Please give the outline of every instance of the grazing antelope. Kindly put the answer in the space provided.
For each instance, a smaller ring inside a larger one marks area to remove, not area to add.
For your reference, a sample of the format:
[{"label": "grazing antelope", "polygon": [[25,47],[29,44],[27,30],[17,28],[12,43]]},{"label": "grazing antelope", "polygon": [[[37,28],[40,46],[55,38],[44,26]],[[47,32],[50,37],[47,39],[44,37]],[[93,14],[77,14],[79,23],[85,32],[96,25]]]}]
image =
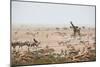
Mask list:
[{"label": "grazing antelope", "polygon": [[13,48],[15,49],[16,46],[20,46],[21,43],[19,42],[13,42],[12,45]]}]

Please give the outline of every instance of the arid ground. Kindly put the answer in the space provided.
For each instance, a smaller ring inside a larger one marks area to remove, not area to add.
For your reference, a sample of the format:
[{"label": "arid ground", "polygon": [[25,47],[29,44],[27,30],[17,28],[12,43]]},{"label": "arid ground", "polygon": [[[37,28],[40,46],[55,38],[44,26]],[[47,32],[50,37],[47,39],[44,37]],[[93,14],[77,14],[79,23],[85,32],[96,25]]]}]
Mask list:
[{"label": "arid ground", "polygon": [[[11,61],[13,65],[19,65],[36,64],[46,64],[59,63],[76,62],[91,61],[95,61],[96,59],[96,50],[95,33],[95,28],[89,27],[87,27],[81,28],[80,33],[80,37],[79,35],[73,36],[73,32],[72,28],[68,27],[56,27],[50,28],[48,27],[44,28],[46,27],[41,28],[43,27],[33,28],[35,27],[27,28],[23,28],[19,27],[21,28],[13,28],[12,31],[11,54],[11,60],[13,61]],[[36,42],[33,41],[36,40]]]}]

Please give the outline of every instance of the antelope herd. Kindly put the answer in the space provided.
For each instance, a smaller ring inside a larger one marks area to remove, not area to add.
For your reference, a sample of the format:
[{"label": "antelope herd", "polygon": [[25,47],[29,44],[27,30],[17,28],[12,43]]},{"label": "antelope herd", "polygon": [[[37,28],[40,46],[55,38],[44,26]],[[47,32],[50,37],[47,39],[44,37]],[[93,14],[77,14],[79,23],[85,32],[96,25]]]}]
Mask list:
[{"label": "antelope herd", "polygon": [[29,51],[29,47],[38,47],[40,43],[41,42],[39,42],[35,39],[34,38],[32,43],[31,43],[28,41],[23,42],[17,41],[12,43],[13,50],[14,48],[15,50],[16,46],[20,46],[18,47],[21,48],[24,46],[27,46]]},{"label": "antelope herd", "polygon": [[[46,54],[51,54],[51,53],[46,53],[49,51],[49,47],[50,48],[51,48],[50,50],[52,50],[56,57],[56,54],[60,54],[62,58],[63,56],[68,59],[69,59],[70,56],[70,60],[66,61],[67,62],[75,62],[80,61],[84,60],[82,61],[87,61],[91,60],[91,58],[95,58],[96,56],[95,51],[96,51],[95,34],[95,30],[94,28],[90,28],[82,27],[84,29],[80,29],[79,27],[73,25],[73,24],[71,21],[72,28],[59,28],[51,29],[51,28],[47,30],[46,29],[40,30],[42,29],[37,30],[29,29],[33,31],[28,31],[27,29],[23,31],[24,30],[18,30],[20,31],[16,30],[18,31],[15,30],[12,32],[13,34],[11,46],[12,47],[11,52],[12,50],[12,56],[15,55],[14,58],[11,59],[14,60],[13,64],[15,64],[19,62],[15,60],[17,58],[18,59],[20,58],[18,57],[23,58],[19,56],[17,57],[16,57],[18,54],[19,52],[20,54],[22,50],[27,50],[25,49],[21,49],[25,46],[29,49],[25,52],[31,53],[33,54],[32,56],[36,55],[34,53],[36,50],[40,56],[42,55],[44,55],[49,56]],[[38,64],[38,62],[33,61],[35,62],[31,64],[35,64],[34,63]],[[31,59],[29,60],[27,61],[29,61],[33,60]],[[17,54],[15,54],[16,52],[17,52]],[[22,55],[24,53],[23,51]],[[26,54],[23,55],[26,56]],[[40,57],[42,58],[44,56]],[[19,61],[21,62],[23,60]],[[19,50],[20,48],[20,52]],[[26,58],[28,58],[27,56]],[[94,60],[96,59],[92,59]],[[56,64],[56,61],[55,62]]]}]

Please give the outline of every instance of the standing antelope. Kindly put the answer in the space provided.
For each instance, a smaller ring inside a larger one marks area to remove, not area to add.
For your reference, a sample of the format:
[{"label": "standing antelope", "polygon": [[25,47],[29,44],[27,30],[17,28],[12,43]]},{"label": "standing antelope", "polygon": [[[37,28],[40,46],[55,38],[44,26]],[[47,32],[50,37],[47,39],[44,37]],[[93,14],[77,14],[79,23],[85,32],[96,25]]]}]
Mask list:
[{"label": "standing antelope", "polygon": [[34,37],[33,41],[34,41],[31,45],[31,46],[35,46],[38,47],[40,43],[41,42],[38,42]]}]

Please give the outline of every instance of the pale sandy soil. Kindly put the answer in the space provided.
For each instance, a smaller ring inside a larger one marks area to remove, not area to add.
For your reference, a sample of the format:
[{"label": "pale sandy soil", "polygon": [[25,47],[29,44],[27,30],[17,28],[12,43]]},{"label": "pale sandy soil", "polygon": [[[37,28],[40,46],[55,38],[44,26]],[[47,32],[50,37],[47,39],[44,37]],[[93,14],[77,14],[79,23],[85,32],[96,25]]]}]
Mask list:
[{"label": "pale sandy soil", "polygon": [[[81,37],[77,35],[76,37],[71,36],[73,35],[73,30],[69,28],[66,30],[63,29],[57,30],[55,28],[49,29],[50,28],[40,29],[42,28],[38,29],[40,28],[36,29],[32,28],[28,29],[23,29],[19,28],[21,29],[13,29],[12,32],[12,42],[19,41],[23,42],[26,41],[32,42],[33,41],[32,39],[34,38],[40,42],[39,49],[41,48],[45,48],[46,46],[50,46],[49,47],[54,49],[56,53],[60,53],[62,49],[63,50],[69,50],[70,47],[67,46],[70,45],[74,47],[76,51],[77,50],[80,50],[80,53],[82,53],[86,51],[87,51],[87,47],[91,47],[91,49],[95,50],[95,29],[93,28],[87,29],[89,28],[81,29]],[[24,46],[23,45],[23,50],[22,47],[20,51],[27,50],[28,48]],[[30,47],[30,51],[35,50],[35,49],[34,47]],[[18,47],[16,47],[16,50],[18,50]]]},{"label": "pale sandy soil", "polygon": [[[55,63],[72,62],[90,61],[95,61],[96,59],[96,50],[95,33],[95,28],[89,28],[81,29],[81,36],[77,35],[74,38],[73,34],[73,30],[69,28],[66,29],[66,30],[63,28],[58,29],[54,28],[18,28],[14,29],[13,27],[12,34],[12,43],[17,42],[21,42],[23,44],[24,42],[29,41],[29,43],[33,43],[33,39],[35,38],[38,42],[40,42],[39,46],[38,47],[34,46],[32,47],[25,45],[21,47],[20,48],[20,44],[18,44],[15,48],[11,47],[12,49],[11,48],[12,53],[11,57],[12,61],[12,64],[18,65],[31,64],[42,64]],[[53,49],[53,50],[50,54],[51,49]]]}]

